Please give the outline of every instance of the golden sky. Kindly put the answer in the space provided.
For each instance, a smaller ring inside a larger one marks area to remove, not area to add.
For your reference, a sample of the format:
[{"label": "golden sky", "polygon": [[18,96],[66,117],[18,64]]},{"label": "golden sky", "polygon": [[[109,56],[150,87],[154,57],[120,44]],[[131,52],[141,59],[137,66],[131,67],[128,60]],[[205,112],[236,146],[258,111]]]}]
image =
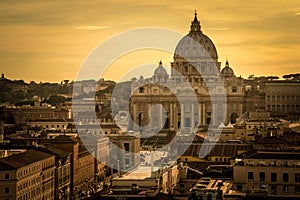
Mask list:
[{"label": "golden sky", "polygon": [[[227,57],[236,74],[247,78],[250,74],[261,75],[275,75],[282,76],[283,74],[299,72],[300,58],[299,54],[300,40],[300,0],[294,0],[251,0],[199,0],[195,1],[187,0],[150,0],[111,0],[107,1],[101,0],[64,1],[58,0],[46,0],[40,1],[26,0],[0,0],[0,69],[7,78],[39,81],[59,82],[64,79],[74,80],[82,62],[95,47],[112,36],[124,31],[142,27],[159,27],[171,29],[187,35],[190,24],[196,9],[204,33],[210,37],[216,46],[223,67]],[[120,76],[131,68],[146,63],[158,63],[161,58],[164,64],[169,66],[172,59],[172,54],[164,52],[148,51],[138,52],[123,56],[114,62],[110,69],[105,74],[105,78],[109,79],[118,80]],[[155,67],[148,71],[153,72]]]}]

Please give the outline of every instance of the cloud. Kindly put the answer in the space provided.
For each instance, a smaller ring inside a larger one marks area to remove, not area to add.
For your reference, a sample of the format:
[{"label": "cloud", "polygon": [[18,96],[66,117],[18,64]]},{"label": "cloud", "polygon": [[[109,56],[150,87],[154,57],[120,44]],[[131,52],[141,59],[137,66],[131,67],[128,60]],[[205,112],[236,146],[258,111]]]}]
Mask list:
[{"label": "cloud", "polygon": [[113,26],[79,26],[74,29],[81,30],[102,30],[111,28]]},{"label": "cloud", "polygon": [[205,29],[209,30],[220,31],[226,31],[230,29],[229,27],[215,27],[209,28],[209,27]]}]

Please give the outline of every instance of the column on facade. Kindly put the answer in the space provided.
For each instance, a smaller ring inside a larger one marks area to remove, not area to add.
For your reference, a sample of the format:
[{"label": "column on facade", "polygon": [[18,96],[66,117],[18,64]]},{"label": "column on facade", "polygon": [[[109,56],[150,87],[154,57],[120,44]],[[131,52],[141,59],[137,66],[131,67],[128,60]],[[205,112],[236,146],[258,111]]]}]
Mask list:
[{"label": "column on facade", "polygon": [[133,125],[132,123],[133,127],[133,130],[137,130],[138,128],[138,115],[139,113],[137,111],[137,105],[135,102],[133,105],[132,119]]},{"label": "column on facade", "polygon": [[160,115],[159,120],[160,128],[162,128],[164,124],[163,123],[163,105],[161,105],[159,111],[159,117]]},{"label": "column on facade", "polygon": [[176,132],[178,129],[178,120],[179,122],[178,116],[178,112],[180,111],[178,111],[176,103],[173,104],[173,108],[174,122],[174,128]]},{"label": "column on facade", "polygon": [[202,104],[201,102],[198,106],[198,110],[199,108],[198,113],[198,124],[202,124],[202,119],[201,115],[202,109]]},{"label": "column on facade", "polygon": [[184,128],[185,124],[184,126],[184,105],[182,102],[181,107],[181,124],[180,122],[181,128]]},{"label": "column on facade", "polygon": [[195,121],[194,123],[195,119],[194,121],[195,117],[194,104],[192,103],[191,107],[192,111],[191,109],[191,116],[192,114],[191,119],[191,127],[193,128],[195,125]]},{"label": "column on facade", "polygon": [[173,111],[173,103],[170,103],[169,106],[169,124],[170,128],[173,127],[174,127]]},{"label": "column on facade", "polygon": [[205,111],[206,113],[206,109],[205,106],[206,108],[206,103],[204,102],[203,101],[202,108],[202,124],[206,124],[206,120],[205,122],[206,118],[206,114]]}]

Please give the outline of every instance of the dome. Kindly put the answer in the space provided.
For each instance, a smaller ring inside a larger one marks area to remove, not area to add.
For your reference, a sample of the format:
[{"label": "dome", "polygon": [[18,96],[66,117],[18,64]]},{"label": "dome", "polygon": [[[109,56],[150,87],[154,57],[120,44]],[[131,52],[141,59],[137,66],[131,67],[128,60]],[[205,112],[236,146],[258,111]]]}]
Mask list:
[{"label": "dome", "polygon": [[[190,61],[197,60],[209,57],[213,59],[216,62],[218,58],[217,51],[215,47],[215,46],[208,36],[207,36],[201,31],[201,27],[200,23],[197,18],[197,13],[195,13],[195,15],[194,19],[191,23],[191,28],[189,34],[183,37],[179,42],[175,50],[174,57],[174,59],[182,57]],[[196,41],[197,43],[193,42]]]},{"label": "dome", "polygon": [[234,72],[232,68],[229,66],[229,62],[227,60],[225,66],[222,70],[221,73],[221,75],[226,77],[230,77],[234,76]]},{"label": "dome", "polygon": [[156,68],[155,72],[154,70],[154,75],[163,76],[168,76],[168,74],[166,70],[162,65],[162,62],[160,61],[158,68]]},{"label": "dome", "polygon": [[163,66],[161,60],[159,63],[158,69],[157,67],[154,73],[153,78],[152,78],[155,83],[160,83],[165,82],[167,81],[169,77],[167,72],[165,68]]}]

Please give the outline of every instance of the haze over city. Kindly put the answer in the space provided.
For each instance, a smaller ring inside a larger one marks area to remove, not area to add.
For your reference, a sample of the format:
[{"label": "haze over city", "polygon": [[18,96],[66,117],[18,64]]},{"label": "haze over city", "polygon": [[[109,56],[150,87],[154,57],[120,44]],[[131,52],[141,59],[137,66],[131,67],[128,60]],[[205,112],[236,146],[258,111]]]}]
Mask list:
[{"label": "haze over city", "polygon": [[[258,75],[276,75],[280,77],[285,74],[298,72],[298,64],[300,60],[298,53],[300,42],[299,38],[300,2],[296,0],[281,1],[277,0],[263,1],[256,0],[252,1],[244,1],[230,0],[225,2],[220,0],[212,1],[181,1],[135,1],[131,0],[119,1],[71,1],[66,2],[56,1],[0,1],[0,58],[1,62],[0,69],[6,76],[12,79],[23,79],[27,81],[42,81],[59,82],[64,79],[74,80],[82,62],[97,45],[113,36],[122,32],[142,27],[160,27],[177,31],[185,35],[188,31],[190,22],[196,9],[204,33],[210,36],[218,50],[219,59],[224,67],[227,57],[237,76],[241,75],[245,78],[252,74]],[[158,63],[161,59],[165,65],[169,66],[172,59],[172,53],[150,50],[131,53],[124,56],[114,62],[109,70],[104,74],[104,78],[118,81],[121,76],[132,68],[147,63]],[[153,67],[148,74],[152,74],[155,68]]]}]

